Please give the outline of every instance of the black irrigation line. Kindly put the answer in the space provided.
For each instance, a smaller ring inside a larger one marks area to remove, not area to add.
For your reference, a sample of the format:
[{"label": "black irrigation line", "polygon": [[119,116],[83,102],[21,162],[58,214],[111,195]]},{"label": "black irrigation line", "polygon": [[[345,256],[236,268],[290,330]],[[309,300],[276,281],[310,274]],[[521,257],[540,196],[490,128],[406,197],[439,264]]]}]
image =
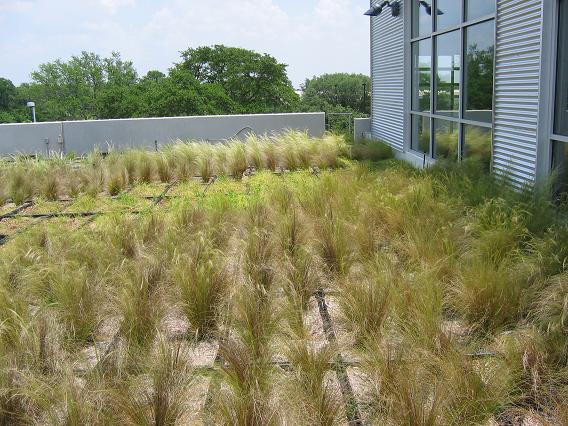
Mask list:
[{"label": "black irrigation line", "polygon": [[[359,410],[358,405],[347,371],[348,366],[340,353],[337,353],[334,367],[340,386],[345,406],[346,415],[349,425],[358,426],[363,426],[362,418]],[[333,322],[326,303],[324,290],[320,289],[314,294],[317,301],[320,315],[322,319],[323,326],[326,337],[330,344],[336,344],[337,338],[333,326]]]},{"label": "black irrigation line", "polygon": [[[206,398],[204,403],[202,412],[203,414],[203,421],[205,425],[214,424],[211,418],[211,407],[213,403],[213,399],[215,394],[219,389],[221,385],[220,378],[216,375],[212,375],[208,388]],[[219,345],[213,362],[212,371],[216,372],[219,366],[223,365],[223,357],[221,352],[221,348],[229,334],[229,330],[227,329],[223,337],[219,338]]]},{"label": "black irrigation line", "polygon": [[[18,214],[10,216],[10,218],[18,219],[19,218],[37,218],[41,219],[62,218],[81,218],[90,217],[102,214],[107,214],[111,212],[88,212],[90,211],[82,212],[63,212],[52,212],[38,213],[22,214]],[[131,210],[127,210],[128,213],[138,214],[140,211]]]},{"label": "black irrigation line", "polygon": [[[60,212],[43,214],[20,214],[20,212],[32,206],[34,201],[29,201],[27,206],[25,202],[24,204],[13,211],[2,217],[2,219],[13,218],[35,218],[36,220],[26,226],[17,230],[13,233],[9,235],[2,235],[0,238],[0,246],[5,245],[8,241],[30,229],[41,222],[46,219],[57,217],[69,217],[73,218],[88,217],[94,218],[96,214],[89,212],[81,212],[77,213],[65,212],[72,204],[72,202],[64,209]],[[57,200],[60,202],[70,202],[67,200]],[[130,188],[123,193],[127,193],[133,188]]]},{"label": "black irrigation line", "polygon": [[24,203],[17,207],[13,210],[0,216],[0,221],[12,217],[17,214],[33,205],[33,201],[29,200],[24,202]]},{"label": "black irrigation line", "polygon": [[[180,197],[176,195],[166,195],[178,182],[174,180],[166,186],[162,193],[156,196],[142,196],[141,198],[148,200],[153,200],[152,204],[143,210],[103,211],[65,212],[65,210],[58,212],[34,213],[25,214],[21,212],[33,205],[33,201],[27,201],[23,204],[15,209],[3,215],[0,215],[0,221],[4,219],[15,219],[24,218],[37,219],[36,221],[20,229],[9,235],[0,234],[0,246],[5,244],[14,237],[26,231],[32,227],[47,219],[60,218],[89,218],[78,228],[82,228],[91,223],[100,215],[110,214],[119,212],[129,214],[138,215],[149,211],[166,199],[174,199]],[[202,183],[205,187],[204,191],[200,194],[201,197],[205,196],[211,185],[217,181],[218,177],[215,175],[206,183]],[[110,197],[116,199],[123,195],[127,194],[134,188],[131,187],[118,196]],[[61,199],[57,202],[73,202],[75,199]]]}]

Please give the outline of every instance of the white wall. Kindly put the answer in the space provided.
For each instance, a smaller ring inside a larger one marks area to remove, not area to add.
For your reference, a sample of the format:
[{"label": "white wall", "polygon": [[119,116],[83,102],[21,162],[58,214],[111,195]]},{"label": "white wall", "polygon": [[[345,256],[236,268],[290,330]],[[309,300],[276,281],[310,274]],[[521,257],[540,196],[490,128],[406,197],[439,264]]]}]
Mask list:
[{"label": "white wall", "polygon": [[365,136],[367,134],[371,132],[371,118],[354,118],[354,141],[357,142],[361,141]]},{"label": "white wall", "polygon": [[[116,148],[135,147],[154,147],[156,140],[159,145],[170,143],[177,139],[218,141],[232,137],[244,128],[250,128],[254,134],[264,134],[279,133],[288,129],[307,131],[312,136],[321,136],[325,131],[325,113],[294,113],[292,114],[274,114],[156,118],[108,120],[58,122],[54,123],[14,124],[0,125],[0,154],[27,153],[46,153],[45,139],[49,138],[51,151],[72,152],[83,155],[97,148],[105,151],[110,144]],[[58,137],[63,134],[64,145],[59,150]],[[239,136],[244,136],[250,130],[246,129]]]},{"label": "white wall", "polygon": [[0,155],[22,153],[46,153],[49,151],[59,151],[58,138],[61,132],[61,123],[37,123],[35,124],[12,124],[0,125]]}]

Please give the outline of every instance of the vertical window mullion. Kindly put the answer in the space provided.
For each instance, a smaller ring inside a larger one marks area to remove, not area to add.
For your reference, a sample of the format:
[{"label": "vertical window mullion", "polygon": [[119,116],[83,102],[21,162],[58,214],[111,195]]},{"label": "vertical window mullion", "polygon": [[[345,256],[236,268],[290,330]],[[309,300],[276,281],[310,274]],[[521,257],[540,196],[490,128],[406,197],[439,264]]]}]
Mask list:
[{"label": "vertical window mullion", "polygon": [[[460,83],[459,88],[460,94],[459,109],[459,113],[458,115],[461,121],[464,117],[464,113],[466,93],[465,78],[465,56],[467,52],[467,48],[465,45],[466,42],[465,31],[463,24],[465,17],[465,0],[462,0],[462,25],[460,29]],[[461,124],[459,128],[458,147],[458,161],[461,161],[462,157],[463,149],[463,130]]]},{"label": "vertical window mullion", "polygon": [[433,32],[439,31],[438,30],[437,14],[438,6],[438,0],[432,0],[431,5],[431,9],[432,13],[431,14],[432,22],[432,26]]},{"label": "vertical window mullion", "polygon": [[[431,42],[432,62],[431,82],[430,111],[429,123],[430,131],[430,154],[429,152],[430,157],[434,157],[434,129],[432,115],[434,111],[437,94],[436,96],[436,87],[435,87],[437,64],[437,47],[435,42],[435,38],[431,35]],[[436,15],[435,11],[437,10],[437,0],[432,0],[431,5],[432,10],[431,17],[431,25],[432,33],[436,31],[437,29]]]},{"label": "vertical window mullion", "polygon": [[[437,63],[437,49],[435,37],[431,37],[430,42],[431,40],[432,63],[431,82],[430,111],[430,156],[433,157],[434,151],[434,131],[432,115],[434,113],[435,103],[437,98],[436,87]],[[435,5],[435,0],[433,2]]]}]

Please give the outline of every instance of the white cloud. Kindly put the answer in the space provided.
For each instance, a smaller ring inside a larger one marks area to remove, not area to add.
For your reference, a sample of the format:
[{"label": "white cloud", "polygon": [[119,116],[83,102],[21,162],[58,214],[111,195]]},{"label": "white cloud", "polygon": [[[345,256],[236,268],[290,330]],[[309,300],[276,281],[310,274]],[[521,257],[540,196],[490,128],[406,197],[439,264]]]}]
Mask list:
[{"label": "white cloud", "polygon": [[9,0],[0,0],[0,12],[6,13],[11,12],[15,12],[20,13],[30,11],[33,6],[34,1],[30,0],[15,0],[17,1]]},{"label": "white cloud", "polygon": [[133,6],[137,3],[136,2],[135,0],[100,0],[100,4],[105,8],[112,14],[116,13],[118,9],[127,6]]},{"label": "white cloud", "polygon": [[315,10],[315,14],[318,19],[326,23],[336,24],[347,23],[347,18],[352,12],[352,6],[353,6],[349,0],[319,0],[316,5]]}]

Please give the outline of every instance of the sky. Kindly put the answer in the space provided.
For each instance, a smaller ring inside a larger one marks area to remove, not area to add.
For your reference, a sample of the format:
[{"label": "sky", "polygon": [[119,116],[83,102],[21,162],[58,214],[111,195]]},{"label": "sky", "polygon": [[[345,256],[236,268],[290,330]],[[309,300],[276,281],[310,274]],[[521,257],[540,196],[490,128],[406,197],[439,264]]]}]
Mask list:
[{"label": "sky", "polygon": [[59,59],[65,60],[85,50],[107,56],[113,51],[119,51],[124,59],[133,61],[140,75],[155,69],[165,71],[180,59],[179,52],[190,47],[219,44],[245,48],[272,55],[280,62],[288,64],[288,74],[296,89],[308,78],[325,73],[342,72],[369,74],[370,61],[369,38],[369,18],[363,15],[370,3],[366,0],[0,0],[0,76],[11,80],[17,85],[30,80],[30,74],[39,64]]}]

